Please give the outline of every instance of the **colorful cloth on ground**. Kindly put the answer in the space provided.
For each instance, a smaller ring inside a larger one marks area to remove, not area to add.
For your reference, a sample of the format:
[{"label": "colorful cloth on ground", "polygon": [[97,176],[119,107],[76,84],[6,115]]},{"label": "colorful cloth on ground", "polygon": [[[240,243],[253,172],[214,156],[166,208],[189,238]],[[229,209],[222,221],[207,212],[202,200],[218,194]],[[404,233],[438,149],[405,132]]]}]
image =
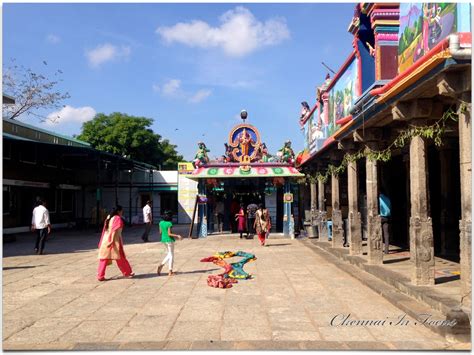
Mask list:
[{"label": "colorful cloth on ground", "polygon": [[[106,223],[104,223],[104,227],[98,247],[99,247],[99,252],[98,259],[103,259],[116,260],[125,258],[125,255],[123,247],[122,232],[124,226],[124,222],[120,216],[117,215],[112,217],[109,221],[108,229],[106,227]],[[113,243],[109,246],[106,246],[111,243]]]},{"label": "colorful cloth on ground", "polygon": [[217,288],[231,288],[233,283],[238,283],[238,281],[234,279],[226,278],[225,278],[221,275],[209,275],[207,281],[208,286],[214,287]]},{"label": "colorful cloth on ground", "polygon": [[[232,287],[232,284],[218,281],[221,279],[214,276],[218,276],[224,279],[249,279],[253,277],[242,269],[246,263],[257,260],[254,254],[248,253],[241,251],[234,252],[228,251],[224,252],[219,252],[209,257],[204,258],[199,261],[204,262],[212,262],[216,265],[220,266],[224,268],[224,272],[220,274],[216,275],[209,275],[207,282],[209,286],[214,287],[224,288],[228,288]],[[243,258],[237,262],[231,263],[229,264],[222,259],[228,258],[235,257],[235,256]]]}]

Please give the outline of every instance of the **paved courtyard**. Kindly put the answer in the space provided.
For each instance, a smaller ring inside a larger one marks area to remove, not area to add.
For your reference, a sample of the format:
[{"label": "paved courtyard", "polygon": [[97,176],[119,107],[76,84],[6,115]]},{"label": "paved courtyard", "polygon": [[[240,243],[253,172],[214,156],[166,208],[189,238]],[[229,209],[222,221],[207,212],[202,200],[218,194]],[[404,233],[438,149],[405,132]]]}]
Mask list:
[{"label": "paved courtyard", "polygon": [[[33,235],[18,236],[17,242],[3,245],[3,350],[41,349],[327,349],[448,349],[459,348],[408,317],[409,325],[394,325],[403,313],[379,295],[332,264],[328,264],[322,256],[299,240],[289,240],[277,235],[270,239],[268,247],[261,247],[256,240],[240,240],[237,235],[220,235],[197,240],[186,239],[177,243],[175,268],[177,275],[172,277],[155,275],[157,264],[164,256],[163,246],[157,242],[155,226],[152,242],[145,244],[140,241],[141,226],[125,229],[125,250],[136,275],[133,279],[122,278],[115,264],[108,268],[105,282],[96,281],[98,232],[57,232],[47,243],[44,256],[33,255]],[[201,263],[199,259],[225,250],[236,251],[241,250],[256,254],[257,260],[245,266],[245,270],[254,275],[253,279],[240,281],[229,289],[217,289],[206,286],[207,275],[219,273],[223,270],[211,263]],[[347,314],[350,320],[385,320],[384,325],[339,325]]]}]

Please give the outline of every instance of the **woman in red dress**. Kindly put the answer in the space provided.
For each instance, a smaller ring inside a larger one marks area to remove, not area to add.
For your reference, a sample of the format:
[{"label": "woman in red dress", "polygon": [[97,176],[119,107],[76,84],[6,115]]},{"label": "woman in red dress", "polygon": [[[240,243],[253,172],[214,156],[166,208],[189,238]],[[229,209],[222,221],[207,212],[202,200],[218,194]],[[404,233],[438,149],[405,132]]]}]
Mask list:
[{"label": "woman in red dress", "polygon": [[268,210],[263,207],[263,204],[259,204],[259,208],[256,212],[256,216],[254,224],[254,227],[258,235],[259,240],[262,246],[265,246],[265,239],[268,238],[268,235],[271,229],[271,219]]},{"label": "woman in red dress", "polygon": [[245,204],[241,203],[239,212],[235,215],[237,223],[237,230],[240,234],[240,239],[242,239],[243,233],[247,232],[246,231],[246,217],[245,212],[244,205]]},{"label": "woman in red dress", "polygon": [[99,243],[99,264],[97,277],[99,281],[105,281],[105,275],[106,267],[112,263],[112,259],[116,261],[117,265],[124,276],[129,278],[135,276],[128,261],[125,254],[123,245],[122,232],[124,225],[122,217],[123,213],[123,209],[121,206],[117,205],[112,211],[105,221],[101,239]]}]

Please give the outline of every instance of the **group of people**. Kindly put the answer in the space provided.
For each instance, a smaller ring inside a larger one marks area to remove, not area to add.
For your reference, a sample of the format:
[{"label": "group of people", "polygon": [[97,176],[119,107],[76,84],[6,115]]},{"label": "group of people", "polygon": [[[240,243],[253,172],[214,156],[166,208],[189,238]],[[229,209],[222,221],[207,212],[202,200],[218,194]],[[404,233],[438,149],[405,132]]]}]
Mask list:
[{"label": "group of people", "polygon": [[[99,264],[97,277],[99,281],[104,281],[106,268],[109,265],[115,260],[124,277],[132,277],[135,275],[127,259],[124,251],[122,235],[123,228],[125,224],[122,217],[123,213],[123,207],[118,204],[107,217],[105,221],[99,245]],[[159,224],[159,229],[161,236],[161,242],[165,245],[166,251],[166,255],[157,268],[157,274],[160,275],[164,266],[168,263],[169,276],[176,275],[173,270],[174,258],[174,244],[176,239],[183,240],[181,235],[172,233],[172,213],[168,211],[164,214],[163,219]],[[152,225],[151,201],[147,201],[147,203],[143,209],[145,228],[142,238],[143,242],[148,242],[148,238]]]},{"label": "group of people", "polygon": [[254,204],[249,204],[245,210],[243,202],[240,205],[239,213],[235,214],[235,219],[237,223],[237,230],[242,240],[244,232],[248,235],[245,237],[249,238],[250,229],[252,228],[257,234],[261,245],[265,247],[265,242],[270,232],[271,228],[271,220],[270,215],[267,208],[266,210],[261,202],[258,206]]}]

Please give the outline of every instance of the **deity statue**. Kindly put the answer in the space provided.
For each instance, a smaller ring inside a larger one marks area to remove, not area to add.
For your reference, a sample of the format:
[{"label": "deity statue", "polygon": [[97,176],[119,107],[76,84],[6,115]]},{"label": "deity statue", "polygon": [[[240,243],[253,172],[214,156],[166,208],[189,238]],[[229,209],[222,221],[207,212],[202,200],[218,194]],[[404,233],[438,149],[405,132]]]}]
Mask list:
[{"label": "deity statue", "polygon": [[295,156],[294,152],[291,147],[291,141],[287,140],[289,141],[286,141],[283,147],[277,152],[279,152],[280,160],[283,162],[290,163],[288,164],[294,165],[295,161]]},{"label": "deity statue", "polygon": [[262,144],[258,146],[257,160],[260,162],[269,162],[269,159],[270,157],[268,153],[268,148],[267,148],[265,143],[262,143]]},{"label": "deity statue", "polygon": [[308,103],[305,101],[301,102],[301,104],[302,108],[299,121],[300,125],[303,129],[304,126],[304,123],[306,119],[311,111],[311,110]]},{"label": "deity statue", "polygon": [[232,148],[229,144],[225,143],[224,142],[225,149],[225,153],[226,161],[224,162],[230,162],[234,161],[234,159],[232,153]]},{"label": "deity statue", "polygon": [[249,150],[249,146],[252,140],[250,134],[246,131],[245,127],[241,133],[240,133],[238,138],[239,144],[239,146],[241,150],[241,155],[244,156],[248,156]]},{"label": "deity statue", "polygon": [[209,162],[209,158],[208,157],[207,152],[211,152],[210,151],[203,142],[198,142],[198,150],[195,156],[193,163],[194,168],[198,168],[202,166],[203,164],[207,164]]}]

